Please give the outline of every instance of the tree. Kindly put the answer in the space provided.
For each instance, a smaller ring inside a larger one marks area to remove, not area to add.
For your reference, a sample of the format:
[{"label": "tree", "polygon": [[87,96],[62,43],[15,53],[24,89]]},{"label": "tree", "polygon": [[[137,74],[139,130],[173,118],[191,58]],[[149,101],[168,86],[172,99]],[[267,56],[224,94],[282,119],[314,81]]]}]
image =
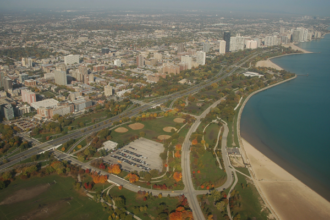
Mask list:
[{"label": "tree", "polygon": [[119,164],[113,164],[115,165],[110,165],[108,168],[108,173],[117,174],[117,175],[121,173],[121,169]]},{"label": "tree", "polygon": [[0,190],[5,188],[6,186],[5,182],[1,181],[0,182]]},{"label": "tree", "polygon": [[159,192],[158,198],[162,198],[162,194],[160,193]]},{"label": "tree", "polygon": [[37,159],[37,155],[33,155],[31,158],[32,161],[36,161]]},{"label": "tree", "polygon": [[216,208],[221,212],[223,212],[225,207],[225,202],[223,201],[218,202],[216,204]]},{"label": "tree", "polygon": [[150,173],[146,173],[144,177],[144,180],[148,182],[151,180],[151,174]]},{"label": "tree", "polygon": [[182,173],[180,172],[175,172],[173,175],[173,177],[177,183],[178,182],[181,181],[182,175]]}]

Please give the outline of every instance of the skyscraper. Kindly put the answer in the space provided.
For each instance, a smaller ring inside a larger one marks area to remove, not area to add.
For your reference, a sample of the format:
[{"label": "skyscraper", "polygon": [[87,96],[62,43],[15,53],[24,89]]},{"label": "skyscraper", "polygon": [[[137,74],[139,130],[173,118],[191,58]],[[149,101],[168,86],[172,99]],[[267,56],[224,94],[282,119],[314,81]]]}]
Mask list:
[{"label": "skyscraper", "polygon": [[205,65],[206,53],[202,51],[197,51],[199,52],[196,52],[197,57],[196,59],[196,63],[198,63],[200,65]]},{"label": "skyscraper", "polygon": [[181,62],[186,64],[187,65],[187,69],[191,69],[192,67],[192,58],[190,56],[186,55],[187,56],[181,56]]},{"label": "skyscraper", "polygon": [[230,39],[231,35],[229,31],[225,31],[224,34],[224,41],[226,41],[226,47],[225,52],[229,52],[230,50],[229,51],[230,47]]},{"label": "skyscraper", "polygon": [[0,89],[2,87],[3,88],[5,83],[4,82],[5,79],[4,72],[0,72]]},{"label": "skyscraper", "polygon": [[235,37],[230,37],[230,46],[229,50],[232,52],[235,52],[240,50],[244,50],[245,42],[245,38],[240,36],[239,34]]},{"label": "skyscraper", "polygon": [[178,45],[178,49],[177,52],[179,53],[184,52],[184,44],[183,43],[179,43]]},{"label": "skyscraper", "polygon": [[225,54],[226,50],[226,41],[222,40],[220,40],[219,45],[219,53],[221,54]]},{"label": "skyscraper", "polygon": [[210,44],[208,42],[204,42],[203,45],[203,51],[206,53],[208,53],[210,49]]},{"label": "skyscraper", "polygon": [[66,87],[67,83],[67,77],[66,72],[62,71],[56,71],[54,72],[55,78],[55,83],[59,85],[65,85]]},{"label": "skyscraper", "polygon": [[137,65],[137,67],[144,67],[144,58],[142,54],[139,54],[137,57],[136,61]]}]

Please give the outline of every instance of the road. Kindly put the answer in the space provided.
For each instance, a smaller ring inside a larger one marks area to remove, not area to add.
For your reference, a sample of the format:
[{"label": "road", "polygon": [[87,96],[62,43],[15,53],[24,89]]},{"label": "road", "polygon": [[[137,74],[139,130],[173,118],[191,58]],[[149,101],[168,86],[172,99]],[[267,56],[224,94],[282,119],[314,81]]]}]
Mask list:
[{"label": "road", "polygon": [[[23,152],[17,154],[9,158],[9,162],[1,166],[0,167],[0,171],[13,165],[27,158],[58,145],[66,142],[71,139],[78,139],[82,137],[87,136],[94,132],[97,132],[103,129],[112,126],[114,122],[119,121],[121,117],[131,117],[140,113],[148,109],[153,105],[162,104],[162,103],[195,93],[202,89],[231,75],[232,74],[245,63],[259,55],[260,54],[256,52],[227,68],[225,69],[232,68],[227,74],[223,74],[223,69],[213,77],[197,85],[191,87],[185,90],[161,97],[156,100],[151,102],[147,105],[140,106],[130,111],[122,113],[111,118],[88,127],[83,128],[59,138],[35,146]],[[155,195],[161,193],[164,195],[168,194],[171,196],[175,196],[185,194],[188,200],[190,206],[193,211],[194,219],[200,220],[205,219],[196,196],[207,193],[207,191],[197,190],[194,189],[191,176],[190,165],[190,137],[196,130],[201,123],[200,119],[205,117],[212,107],[214,107],[222,101],[220,100],[214,103],[199,116],[197,116],[195,123],[192,125],[187,134],[184,141],[182,151],[182,179],[185,186],[184,190],[174,191],[162,191],[143,188],[129,183],[129,182],[115,175],[109,175],[109,179],[111,181],[117,184],[121,185],[130,190],[136,192],[140,190],[145,190],[151,192]],[[233,181],[232,173],[236,171],[229,167],[230,163],[226,150],[228,131],[227,125],[225,123],[221,149],[223,157],[224,165],[227,175],[227,180],[221,187],[216,188],[222,191],[222,190],[231,186]],[[89,164],[83,163],[75,159],[69,154],[55,151],[59,160],[64,159],[88,169],[95,170],[101,173],[108,175],[105,171],[92,167]],[[267,50],[260,53],[268,52]]]}]

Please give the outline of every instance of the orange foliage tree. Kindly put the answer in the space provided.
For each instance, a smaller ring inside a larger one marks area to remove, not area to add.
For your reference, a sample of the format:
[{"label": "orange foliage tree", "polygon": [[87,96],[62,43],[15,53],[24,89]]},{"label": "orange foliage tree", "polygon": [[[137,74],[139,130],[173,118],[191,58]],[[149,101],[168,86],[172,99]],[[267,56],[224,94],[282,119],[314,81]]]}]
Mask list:
[{"label": "orange foliage tree", "polygon": [[198,142],[197,138],[196,140],[195,138],[192,142],[192,145],[196,145]]},{"label": "orange foliage tree", "polygon": [[169,217],[170,220],[184,220],[189,219],[189,220],[193,219],[193,215],[191,211],[189,210],[185,210],[185,208],[181,206],[180,206],[174,211],[176,212],[171,213]]},{"label": "orange foliage tree", "polygon": [[175,156],[176,158],[180,158],[181,156],[180,151],[176,151]]},{"label": "orange foliage tree", "polygon": [[129,172],[128,176],[130,183],[133,183],[138,181],[139,179],[139,178],[136,174],[130,173]]},{"label": "orange foliage tree", "polygon": [[107,181],[108,177],[105,175],[98,175],[95,171],[92,175],[93,181],[95,184],[98,183],[105,183]]},{"label": "orange foliage tree", "polygon": [[179,182],[180,181],[182,177],[182,173],[180,172],[176,172],[173,174],[173,178],[177,181],[175,182]]},{"label": "orange foliage tree", "polygon": [[177,144],[175,147],[175,148],[177,151],[182,149],[182,145],[181,144]]},{"label": "orange foliage tree", "polygon": [[115,165],[110,165],[108,168],[108,173],[115,174],[120,174],[121,173],[121,169],[119,164],[113,164]]}]

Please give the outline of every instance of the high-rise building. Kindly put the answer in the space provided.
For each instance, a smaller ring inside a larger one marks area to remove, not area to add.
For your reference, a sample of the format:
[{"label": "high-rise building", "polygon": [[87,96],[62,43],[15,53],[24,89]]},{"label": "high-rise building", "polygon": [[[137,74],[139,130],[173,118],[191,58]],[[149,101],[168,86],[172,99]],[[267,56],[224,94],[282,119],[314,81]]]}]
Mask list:
[{"label": "high-rise building", "polygon": [[235,52],[240,50],[244,50],[245,42],[245,38],[240,36],[239,34],[235,37],[230,37],[230,46],[229,50],[232,52]]},{"label": "high-rise building", "polygon": [[5,81],[4,83],[5,79],[4,72],[0,72],[0,88],[4,88],[4,87]]},{"label": "high-rise building", "polygon": [[94,81],[94,74],[90,74],[89,77],[89,83],[93,83]]},{"label": "high-rise building", "polygon": [[285,31],[285,28],[284,27],[280,27],[280,32],[282,35]]},{"label": "high-rise building", "polygon": [[294,30],[292,36],[292,42],[296,43],[300,42],[300,31],[298,30]]},{"label": "high-rise building", "polygon": [[144,58],[142,54],[139,54],[136,59],[137,68],[138,67],[144,67]]},{"label": "high-rise building", "polygon": [[203,52],[208,53],[210,49],[210,44],[208,42],[204,42],[203,45]]},{"label": "high-rise building", "polygon": [[226,52],[226,41],[222,40],[220,40],[219,43],[219,53],[221,54],[225,54]]},{"label": "high-rise building", "polygon": [[33,62],[31,58],[28,58],[27,61],[26,67],[32,67],[33,66]]},{"label": "high-rise building", "polygon": [[196,63],[200,65],[205,65],[206,56],[206,52],[201,51],[197,51],[196,54]]},{"label": "high-rise building", "polygon": [[67,83],[67,76],[66,72],[62,71],[54,71],[55,79],[55,83],[59,85],[65,85],[66,87]]},{"label": "high-rise building", "polygon": [[245,41],[246,49],[256,49],[257,47],[257,41],[251,40],[247,40]]},{"label": "high-rise building", "polygon": [[121,60],[120,59],[116,59],[114,62],[114,65],[118,67],[121,67]]},{"label": "high-rise building", "polygon": [[19,80],[21,83],[25,83],[23,82],[28,79],[28,74],[22,73],[24,74],[19,74]]},{"label": "high-rise building", "polygon": [[104,94],[105,96],[109,96],[113,95],[113,87],[109,85],[108,85],[104,87]]},{"label": "high-rise building", "polygon": [[154,53],[154,58],[158,61],[162,60],[162,54],[160,53]]},{"label": "high-rise building", "polygon": [[184,43],[179,43],[178,46],[177,52],[180,53],[184,52]]},{"label": "high-rise building", "polygon": [[102,48],[102,54],[109,54],[110,50],[109,48]]},{"label": "high-rise building", "polygon": [[230,51],[230,41],[231,35],[229,31],[225,31],[224,34],[224,41],[226,41],[226,50],[225,51],[226,53]]},{"label": "high-rise building", "polygon": [[5,118],[8,120],[10,120],[14,118],[14,110],[11,104],[8,104],[3,107],[4,113]]},{"label": "high-rise building", "polygon": [[21,90],[22,100],[24,102],[26,102],[30,104],[34,102],[36,102],[36,95],[35,93],[28,90]]},{"label": "high-rise building", "polygon": [[192,58],[190,56],[186,55],[185,56],[181,56],[181,62],[186,64],[187,65],[187,69],[191,69],[192,67]]},{"label": "high-rise building", "polygon": [[86,66],[84,65],[80,65],[78,68],[79,72],[82,74],[88,74],[88,70]]},{"label": "high-rise building", "polygon": [[64,61],[65,65],[79,64],[79,55],[67,55],[69,56],[64,56]]},{"label": "high-rise building", "polygon": [[5,78],[4,83],[4,87],[5,91],[7,91],[13,88],[12,84],[12,80],[9,78]]}]

